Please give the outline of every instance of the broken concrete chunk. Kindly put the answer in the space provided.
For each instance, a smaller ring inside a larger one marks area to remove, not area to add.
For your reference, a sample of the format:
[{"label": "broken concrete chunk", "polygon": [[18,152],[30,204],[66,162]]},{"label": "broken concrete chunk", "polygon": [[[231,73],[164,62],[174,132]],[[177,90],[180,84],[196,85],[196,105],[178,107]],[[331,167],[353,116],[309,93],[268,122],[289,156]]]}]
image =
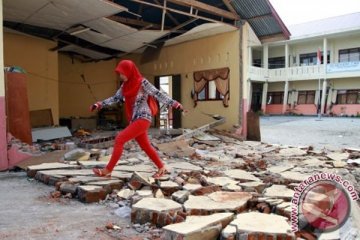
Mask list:
[{"label": "broken concrete chunk", "polygon": [[105,167],[107,163],[106,162],[92,161],[78,161],[79,165],[83,167],[83,168],[87,168],[100,167],[100,168]]},{"label": "broken concrete chunk", "polygon": [[265,195],[263,196],[270,197],[287,198],[292,198],[294,194],[294,191],[290,189],[283,185],[273,185],[270,187],[265,189],[263,194]]},{"label": "broken concrete chunk", "polygon": [[60,185],[60,189],[61,193],[65,194],[70,193],[74,196],[75,194],[76,196],[77,187],[78,186],[69,182],[65,182]]},{"label": "broken concrete chunk", "polygon": [[287,180],[291,182],[301,182],[305,180],[312,175],[303,174],[298,172],[292,171],[287,171],[285,172],[280,173],[281,177],[282,177]]},{"label": "broken concrete chunk", "polygon": [[187,190],[191,192],[196,190],[202,188],[202,185],[200,184],[185,184],[183,187],[184,190]]},{"label": "broken concrete chunk", "polygon": [[335,168],[342,168],[346,166],[347,166],[347,162],[345,162],[340,160],[336,160],[332,162],[332,163]]},{"label": "broken concrete chunk", "polygon": [[329,159],[337,161],[346,160],[348,159],[350,154],[348,153],[329,153],[331,154],[327,154],[326,157],[330,158]]},{"label": "broken concrete chunk", "polygon": [[231,183],[229,184],[227,184],[222,187],[222,190],[227,191],[231,191],[235,192],[242,191],[242,188],[238,185]]},{"label": "broken concrete chunk", "polygon": [[238,232],[238,236],[240,236],[240,239],[249,239],[250,236],[256,239],[296,239],[294,233],[291,232],[291,228],[285,217],[272,214],[267,214],[256,212],[249,212],[247,213],[241,213],[237,215],[235,220],[234,220],[223,230],[222,235],[222,239],[235,239],[236,229],[235,225],[237,226]]},{"label": "broken concrete chunk", "polygon": [[178,239],[190,240],[201,239],[217,239],[221,232],[222,228],[229,224],[232,220],[234,215],[233,213],[219,213],[206,216],[191,216],[187,217],[186,221],[181,223],[173,224],[164,227],[165,233],[165,239],[173,240]]},{"label": "broken concrete chunk", "polygon": [[86,153],[84,149],[78,148],[76,149],[74,149],[64,154],[64,160],[77,160],[82,157],[87,155],[86,154]]},{"label": "broken concrete chunk", "polygon": [[289,165],[287,166],[272,166],[267,168],[267,171],[274,173],[279,173],[287,171],[295,167],[293,165]]},{"label": "broken concrete chunk", "polygon": [[254,191],[260,193],[262,193],[265,188],[266,184],[262,182],[255,181],[253,182],[249,182],[239,183],[240,186],[246,191]]},{"label": "broken concrete chunk", "polygon": [[106,190],[101,187],[97,186],[85,185],[87,186],[80,186],[77,188],[78,196],[79,200],[86,203],[99,202],[97,201],[103,200],[105,199],[107,194]]},{"label": "broken concrete chunk", "polygon": [[307,152],[298,148],[284,148],[286,149],[281,149],[279,153],[279,155],[287,157],[296,156],[302,156],[307,154]]},{"label": "broken concrete chunk", "polygon": [[156,190],[155,194],[155,198],[157,198],[160,199],[158,198],[164,199],[165,197],[161,189],[157,189],[159,190]]},{"label": "broken concrete chunk", "polygon": [[215,185],[222,186],[223,188],[223,186],[231,184],[236,185],[237,183],[239,183],[231,178],[227,177],[210,177],[205,179],[208,181],[206,182],[211,183]]},{"label": "broken concrete chunk", "polygon": [[128,184],[128,185],[131,189],[136,190],[140,189],[143,185],[148,186],[152,185],[151,184],[146,176],[138,172],[134,172]]},{"label": "broken concrete chunk", "polygon": [[188,200],[190,193],[190,192],[185,190],[181,190],[181,191],[174,192],[171,197],[172,197],[173,200],[177,202],[182,204],[186,201]]},{"label": "broken concrete chunk", "polygon": [[28,177],[35,177],[37,171],[46,170],[63,169],[75,169],[79,167],[77,166],[61,163],[43,163],[41,164],[29,166],[27,168],[27,173]]},{"label": "broken concrete chunk", "polygon": [[148,222],[154,224],[159,227],[163,227],[163,226],[171,224],[175,221],[174,216],[177,215],[177,212],[182,212],[182,205],[174,201],[168,199],[150,198],[146,198],[141,200],[134,205],[132,207],[131,219],[132,223],[144,224]]},{"label": "broken concrete chunk", "polygon": [[234,169],[232,170],[228,170],[224,172],[226,176],[242,181],[261,181],[260,179],[254,176],[249,172],[242,170],[238,169]]},{"label": "broken concrete chunk", "polygon": [[147,190],[149,189],[143,190],[143,189],[141,190],[137,190],[136,193],[137,194],[142,197],[146,198],[147,197],[153,197],[153,193],[152,190]]},{"label": "broken concrete chunk", "polygon": [[104,188],[108,193],[110,193],[114,190],[118,190],[122,189],[122,188],[124,184],[122,180],[116,179],[110,179],[108,180],[98,181],[89,183],[89,185],[100,186]]},{"label": "broken concrete chunk", "polygon": [[117,196],[124,199],[128,199],[132,197],[135,193],[135,191],[130,189],[124,189],[120,191],[117,194]]},{"label": "broken concrete chunk", "polygon": [[200,171],[204,170],[202,168],[187,162],[176,161],[178,162],[168,164],[167,167],[170,169],[175,169],[183,171]]},{"label": "broken concrete chunk", "polygon": [[212,213],[223,212],[228,211],[240,213],[246,209],[247,202],[252,198],[251,194],[244,192],[216,192],[206,196],[194,196],[190,195],[189,200],[185,202],[184,207],[189,215],[208,215]]}]

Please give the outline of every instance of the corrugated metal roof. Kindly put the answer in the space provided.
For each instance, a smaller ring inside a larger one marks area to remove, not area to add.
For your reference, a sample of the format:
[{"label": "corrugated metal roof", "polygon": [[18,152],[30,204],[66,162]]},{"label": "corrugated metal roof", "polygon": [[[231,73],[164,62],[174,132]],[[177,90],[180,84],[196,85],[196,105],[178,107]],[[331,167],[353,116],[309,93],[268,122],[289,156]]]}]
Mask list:
[{"label": "corrugated metal roof", "polygon": [[260,40],[262,41],[267,38],[278,36],[282,36],[284,40],[289,39],[290,33],[289,31],[276,12],[269,1],[270,0],[232,0],[231,4],[242,19],[248,21],[248,22]]},{"label": "corrugated metal roof", "polygon": [[297,39],[320,36],[342,32],[354,30],[360,30],[360,12],[356,13],[339,16],[323,19],[295,25],[289,26],[290,31],[292,35],[290,39]]}]

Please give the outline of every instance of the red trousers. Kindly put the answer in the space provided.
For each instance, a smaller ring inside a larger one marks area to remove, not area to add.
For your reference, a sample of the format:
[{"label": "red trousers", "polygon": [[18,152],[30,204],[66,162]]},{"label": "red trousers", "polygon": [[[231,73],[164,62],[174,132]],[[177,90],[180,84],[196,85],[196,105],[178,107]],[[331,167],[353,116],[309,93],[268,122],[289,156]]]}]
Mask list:
[{"label": "red trousers", "polygon": [[137,141],[141,148],[149,157],[160,170],[164,165],[160,159],[156,151],[151,145],[147,135],[147,131],[150,126],[150,121],[142,119],[138,119],[128,125],[125,129],[118,133],[115,139],[114,149],[110,160],[106,167],[110,171],[112,171],[117,163],[121,156],[123,151],[123,147],[125,143],[133,139]]}]

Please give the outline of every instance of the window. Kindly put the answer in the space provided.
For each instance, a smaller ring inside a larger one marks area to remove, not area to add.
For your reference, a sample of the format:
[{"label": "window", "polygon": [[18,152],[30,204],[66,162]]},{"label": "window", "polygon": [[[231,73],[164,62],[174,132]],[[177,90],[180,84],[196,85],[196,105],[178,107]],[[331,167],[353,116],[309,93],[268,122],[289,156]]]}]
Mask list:
[{"label": "window", "polygon": [[284,92],[268,92],[267,101],[268,99],[267,103],[270,104],[283,104],[283,102]]},{"label": "window", "polygon": [[197,96],[198,101],[215,100],[221,100],[225,97],[217,90],[215,83],[215,81],[208,81],[201,92],[198,93]]},{"label": "window", "polygon": [[285,68],[285,57],[276,57],[272,58],[269,58],[268,61],[269,67],[267,68],[272,69]]},{"label": "window", "polygon": [[347,62],[360,61],[360,48],[353,48],[351,49],[347,49],[339,50],[339,62]]},{"label": "window", "polygon": [[[314,53],[300,54],[300,65],[316,65],[317,63],[317,54],[315,51]],[[330,51],[328,51],[327,54],[327,63],[330,63]],[[321,52],[321,63],[324,63],[323,56],[323,52]]]},{"label": "window", "polygon": [[300,104],[314,104],[315,100],[315,91],[299,91],[298,95],[298,99],[297,103]]},{"label": "window", "polygon": [[360,90],[339,90],[337,93],[337,99],[336,104],[360,104]]},{"label": "window", "polygon": [[262,62],[261,59],[253,59],[253,66],[257,67],[261,67],[262,66]]},{"label": "window", "polygon": [[193,93],[194,106],[196,106],[198,101],[217,100],[222,100],[224,106],[228,108],[229,96],[229,84],[230,68],[221,68],[219,69],[204,70],[202,71],[194,72],[194,89]]}]

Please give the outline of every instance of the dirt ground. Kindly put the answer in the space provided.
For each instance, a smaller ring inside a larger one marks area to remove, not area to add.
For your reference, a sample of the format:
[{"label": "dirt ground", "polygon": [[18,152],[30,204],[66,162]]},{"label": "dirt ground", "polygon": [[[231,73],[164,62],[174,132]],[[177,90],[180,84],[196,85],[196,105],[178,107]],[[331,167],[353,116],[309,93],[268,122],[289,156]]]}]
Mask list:
[{"label": "dirt ground", "polygon": [[[98,204],[83,204],[77,200],[61,198],[55,199],[50,196],[50,192],[54,191],[54,187],[27,178],[25,172],[0,172],[0,187],[1,191],[0,198],[0,239],[6,240],[9,239],[15,240],[34,239],[54,240],[93,239],[105,240],[116,239],[146,239],[147,235],[136,232],[130,225],[130,218],[121,218],[114,214],[114,210],[109,206]],[[122,228],[120,230],[107,230],[106,226],[109,222]]]}]

